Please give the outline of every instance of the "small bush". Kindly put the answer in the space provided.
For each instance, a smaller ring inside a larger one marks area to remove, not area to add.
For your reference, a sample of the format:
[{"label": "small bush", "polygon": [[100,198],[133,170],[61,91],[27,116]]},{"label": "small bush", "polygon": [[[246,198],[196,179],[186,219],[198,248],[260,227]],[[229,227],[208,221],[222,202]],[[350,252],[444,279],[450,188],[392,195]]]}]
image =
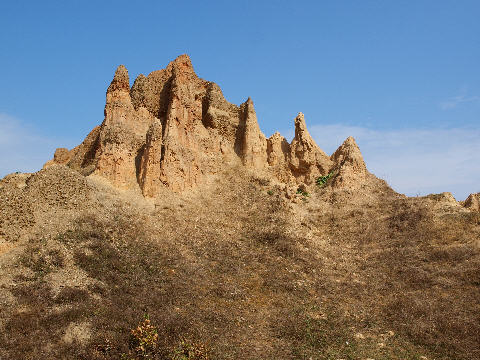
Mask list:
[{"label": "small bush", "polygon": [[305,191],[300,188],[298,188],[296,193],[305,197],[309,197],[311,195],[306,191]]},{"label": "small bush", "polygon": [[158,332],[155,326],[152,325],[148,317],[146,317],[144,321],[137,326],[136,328],[131,330],[129,347],[135,356],[140,359],[147,359],[151,358],[156,354],[158,346]]},{"label": "small bush", "polygon": [[334,173],[335,172],[330,172],[329,174],[322,176],[321,176],[316,179],[316,185],[320,186],[321,187],[325,185],[328,181],[329,179],[333,177]]}]

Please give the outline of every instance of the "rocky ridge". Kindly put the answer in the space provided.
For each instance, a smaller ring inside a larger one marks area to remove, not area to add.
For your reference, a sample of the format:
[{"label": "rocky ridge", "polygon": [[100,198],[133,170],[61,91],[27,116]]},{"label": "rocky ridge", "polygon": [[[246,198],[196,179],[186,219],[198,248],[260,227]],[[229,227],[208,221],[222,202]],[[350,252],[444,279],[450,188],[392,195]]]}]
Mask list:
[{"label": "rocky ridge", "polygon": [[128,70],[122,65],[118,67],[106,94],[105,117],[103,123],[89,134],[82,144],[71,150],[57,149],[53,159],[46,163],[45,167],[55,164],[64,164],[87,175],[93,173],[104,177],[117,187],[127,189],[140,188],[145,197],[155,197],[163,186],[177,192],[195,187],[204,181],[208,175],[217,173],[227,164],[239,163],[248,168],[269,173],[285,184],[293,186],[314,184],[317,178],[333,172],[337,175],[336,186],[352,188],[368,175],[361,153],[353,138],[349,138],[331,157],[319,148],[308,132],[303,114],[299,113],[295,120],[295,136],[291,143],[277,132],[267,139],[259,127],[253,101],[249,98],[239,106],[229,103],[224,97],[218,85],[201,79],[197,76],[187,55],[181,55],[162,70],[152,72],[147,76],[139,75],[130,89]]},{"label": "rocky ridge", "polygon": [[[140,74],[131,87],[127,69],[122,64],[118,67],[106,93],[105,117],[102,124],[92,130],[81,144],[71,150],[60,148],[55,151],[54,158],[45,164],[44,169],[56,164],[66,165],[86,176],[93,174],[108,180],[112,185],[120,189],[139,189],[145,197],[155,198],[166,188],[175,192],[192,189],[205,182],[212,175],[218,174],[228,166],[241,166],[276,180],[283,185],[288,198],[299,188],[305,191],[315,185],[321,177],[328,179],[329,186],[334,189],[354,190],[364,187],[374,188],[385,184],[368,171],[359,148],[353,137],[349,137],[330,157],[315,143],[308,131],[304,114],[300,112],[294,120],[295,135],[290,144],[278,131],[267,139],[260,129],[253,102],[250,97],[239,106],[226,101],[218,84],[198,78],[188,55],[180,55],[164,69],[152,72],[147,76]],[[459,204],[470,210],[480,211],[478,194],[472,194]]]}]

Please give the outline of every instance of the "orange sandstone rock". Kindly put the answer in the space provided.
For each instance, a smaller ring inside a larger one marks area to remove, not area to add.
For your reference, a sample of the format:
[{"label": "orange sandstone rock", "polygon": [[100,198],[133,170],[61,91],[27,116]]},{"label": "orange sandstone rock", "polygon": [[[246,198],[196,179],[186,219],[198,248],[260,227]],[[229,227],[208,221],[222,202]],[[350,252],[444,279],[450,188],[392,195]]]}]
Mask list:
[{"label": "orange sandstone rock", "polygon": [[128,70],[122,64],[118,67],[106,94],[105,117],[101,125],[95,128],[80,145],[71,150],[57,149],[53,160],[46,163],[45,168],[54,164],[63,164],[86,175],[93,173],[110,181],[114,186],[127,189],[140,189],[145,196],[154,197],[165,187],[178,192],[195,187],[205,181],[208,175],[217,173],[227,164],[241,164],[249,169],[269,172],[280,181],[292,185],[312,185],[319,176],[328,174],[333,168],[339,172],[334,184],[341,187],[353,186],[357,178],[366,174],[365,165],[353,138],[349,138],[330,159],[318,146],[307,131],[303,113],[299,114],[295,120],[295,136],[291,144],[277,132],[267,140],[260,129],[251,98],[239,106],[227,102],[217,84],[201,79],[197,76],[187,55],[181,55],[169,64],[165,69],[152,72],[147,76],[140,74],[130,89]]}]

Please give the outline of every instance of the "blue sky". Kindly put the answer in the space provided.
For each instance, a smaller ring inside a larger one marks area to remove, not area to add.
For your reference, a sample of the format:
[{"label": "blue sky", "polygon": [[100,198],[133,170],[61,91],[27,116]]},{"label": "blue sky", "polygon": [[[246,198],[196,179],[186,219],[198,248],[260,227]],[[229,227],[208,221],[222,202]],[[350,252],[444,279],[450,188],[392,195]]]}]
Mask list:
[{"label": "blue sky", "polygon": [[36,171],[51,155],[55,147],[71,147],[79,143],[91,129],[102,121],[106,89],[118,64],[126,64],[132,81],[138,75],[162,68],[179,54],[189,54],[199,77],[219,83],[228,101],[239,104],[250,95],[254,101],[260,126],[267,136],[278,130],[287,137],[293,134],[293,118],[300,111],[305,113],[307,124],[320,147],[330,154],[349,135],[355,136],[370,170],[387,181],[398,191],[412,195],[451,190],[459,201],[480,187],[480,2],[465,0],[370,1],[162,1],[19,1],[0,2],[0,154],[0,177],[12,171]]}]

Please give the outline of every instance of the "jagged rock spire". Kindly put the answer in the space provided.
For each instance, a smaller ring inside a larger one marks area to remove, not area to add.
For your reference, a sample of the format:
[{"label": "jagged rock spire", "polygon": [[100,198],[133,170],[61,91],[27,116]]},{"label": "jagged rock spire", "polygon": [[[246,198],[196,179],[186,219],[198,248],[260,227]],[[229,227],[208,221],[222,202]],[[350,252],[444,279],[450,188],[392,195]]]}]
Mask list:
[{"label": "jagged rock spire", "polygon": [[244,165],[259,168],[264,168],[267,163],[267,147],[266,138],[259,127],[253,103],[250,96],[245,103],[241,105],[242,110],[243,124],[244,130],[242,146],[242,158]]},{"label": "jagged rock spire", "polygon": [[321,150],[312,138],[307,129],[305,121],[304,114],[300,112],[295,119],[295,136],[290,145],[290,166],[293,176],[300,182],[307,184],[311,184],[315,182],[316,177],[327,174],[332,164],[330,159],[325,152]]},{"label": "jagged rock spire", "polygon": [[124,90],[129,91],[130,88],[128,71],[124,65],[119,65],[116,70],[114,77],[108,89],[107,88],[107,93],[118,90]]}]

